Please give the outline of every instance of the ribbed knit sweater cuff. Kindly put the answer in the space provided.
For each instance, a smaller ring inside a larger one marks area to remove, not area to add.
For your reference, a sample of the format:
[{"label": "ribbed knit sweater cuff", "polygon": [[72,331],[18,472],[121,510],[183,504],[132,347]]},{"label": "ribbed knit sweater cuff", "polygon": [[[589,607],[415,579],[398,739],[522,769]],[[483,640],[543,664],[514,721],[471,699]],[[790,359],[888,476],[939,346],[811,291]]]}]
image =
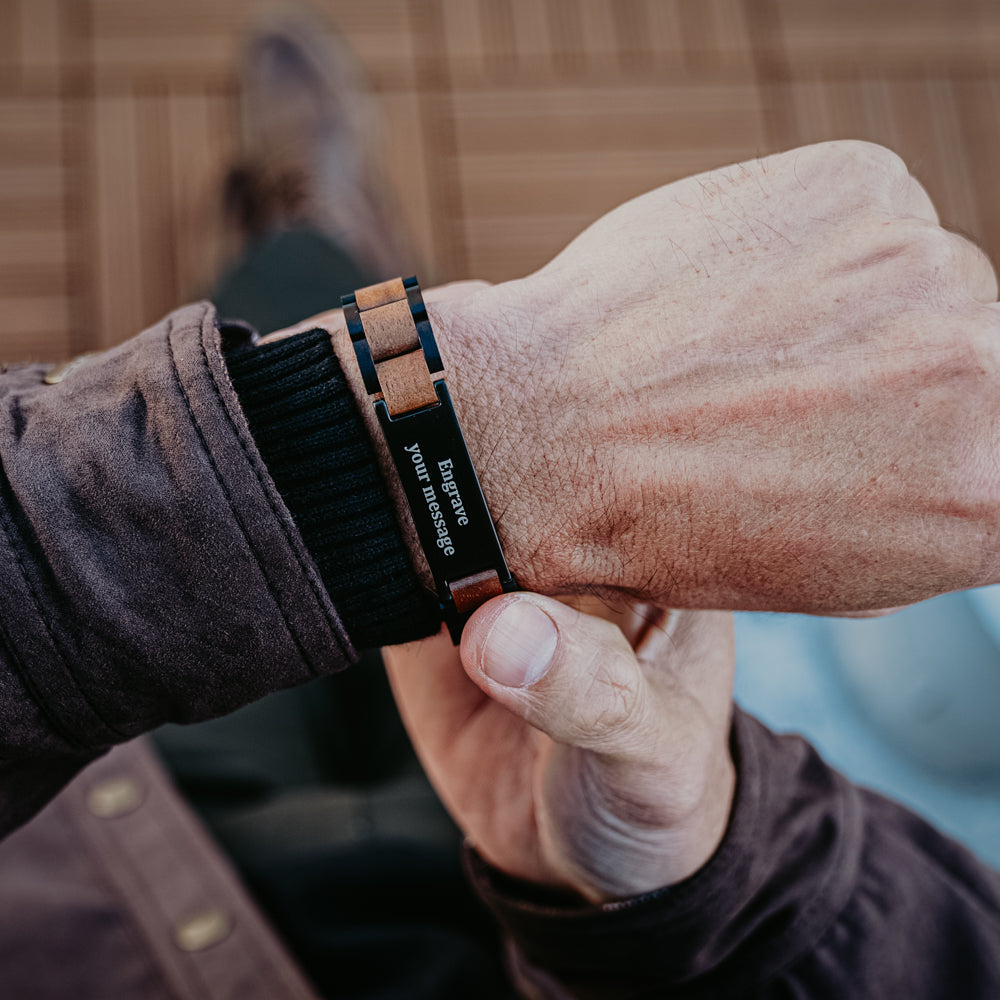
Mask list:
[{"label": "ribbed knit sweater cuff", "polygon": [[412,565],[365,426],[326,332],[316,330],[269,344],[233,349],[227,355],[228,369],[262,459],[312,555],[324,583],[356,648],[400,643],[434,634],[441,623],[437,601],[423,589]]}]

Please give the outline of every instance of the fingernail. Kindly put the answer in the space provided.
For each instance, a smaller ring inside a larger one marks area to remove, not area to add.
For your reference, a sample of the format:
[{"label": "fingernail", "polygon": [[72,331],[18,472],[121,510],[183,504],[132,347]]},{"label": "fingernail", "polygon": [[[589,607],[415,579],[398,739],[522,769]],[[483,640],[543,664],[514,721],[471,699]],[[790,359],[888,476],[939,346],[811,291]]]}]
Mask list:
[{"label": "fingernail", "polygon": [[553,657],[558,639],[557,629],[551,618],[528,600],[516,600],[507,605],[491,626],[485,641],[482,660],[484,673],[492,680],[507,687],[524,687],[532,685],[544,676]]}]

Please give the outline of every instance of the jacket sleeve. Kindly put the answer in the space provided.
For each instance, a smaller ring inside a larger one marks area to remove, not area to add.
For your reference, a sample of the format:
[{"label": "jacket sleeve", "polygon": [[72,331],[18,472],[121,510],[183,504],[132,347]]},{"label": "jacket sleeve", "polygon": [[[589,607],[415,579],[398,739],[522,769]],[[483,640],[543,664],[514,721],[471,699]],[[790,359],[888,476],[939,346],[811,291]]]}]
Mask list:
[{"label": "jacket sleeve", "polygon": [[[46,384],[46,368],[29,364],[0,370],[0,831],[5,833],[37,811],[81,766],[113,745],[167,721],[190,722],[224,713],[272,691],[339,669],[356,658],[355,645],[380,639],[363,612],[382,597],[406,560],[401,538],[384,525],[392,518],[363,429],[346,387],[320,373],[321,391],[303,394],[303,373],[315,359],[294,358],[324,342],[322,364],[337,366],[325,334],[281,348],[293,367],[275,363],[273,379],[250,353],[254,332],[241,327],[219,331],[211,305],[187,306],[115,350],[79,360],[57,384]],[[322,557],[322,574],[259,450],[227,367],[226,352],[233,352],[258,434],[287,421],[268,448]],[[391,638],[425,635],[435,625],[409,566],[398,588],[411,599],[402,623],[382,611]],[[350,636],[336,594],[358,630]],[[358,484],[357,469],[366,469],[368,495]],[[326,414],[317,432],[314,413]]]},{"label": "jacket sleeve", "polygon": [[468,851],[466,861],[474,884],[510,936],[515,966],[530,995],[615,1000],[630,998],[727,998],[904,997],[913,1000],[959,997],[978,1000],[1000,996],[1000,876],[902,806],[853,785],[826,765],[800,737],[777,737],[750,717],[736,712],[732,742],[739,778],[731,824],[718,851],[703,869],[681,884],[603,907],[583,906],[504,877]]}]

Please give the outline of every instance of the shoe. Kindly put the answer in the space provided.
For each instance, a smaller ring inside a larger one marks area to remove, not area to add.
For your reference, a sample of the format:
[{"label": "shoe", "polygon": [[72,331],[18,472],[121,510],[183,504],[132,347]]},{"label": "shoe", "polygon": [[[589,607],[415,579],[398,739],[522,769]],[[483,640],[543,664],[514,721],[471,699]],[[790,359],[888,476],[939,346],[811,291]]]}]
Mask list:
[{"label": "shoe", "polygon": [[378,117],[377,101],[358,62],[344,39],[316,15],[304,10],[285,13],[260,23],[246,43],[240,76],[243,155],[228,175],[224,195],[227,217],[245,238],[257,238],[276,229],[307,224],[319,229],[350,254],[360,266],[385,279],[413,269],[414,259],[379,164]]}]

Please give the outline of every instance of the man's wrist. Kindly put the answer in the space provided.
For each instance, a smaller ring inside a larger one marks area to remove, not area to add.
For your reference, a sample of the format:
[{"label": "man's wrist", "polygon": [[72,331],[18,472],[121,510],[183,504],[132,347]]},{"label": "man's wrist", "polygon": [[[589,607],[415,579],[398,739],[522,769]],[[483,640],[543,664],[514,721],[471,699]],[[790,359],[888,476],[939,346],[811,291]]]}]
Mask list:
[{"label": "man's wrist", "polygon": [[[526,379],[520,386],[510,377],[517,364],[508,356],[509,334],[503,327],[503,318],[493,310],[494,290],[483,286],[481,292],[443,297],[432,292],[426,295],[427,310],[441,354],[453,405],[510,568],[525,586],[550,588],[554,576],[538,556],[538,546],[532,541],[541,518],[528,512],[535,509],[533,483],[525,479],[522,462],[524,450],[535,448],[535,442],[518,423],[519,403],[530,385]],[[346,325],[331,326],[331,340],[348,380],[368,431],[414,566],[427,588],[434,586],[401,484],[361,376]]]},{"label": "man's wrist", "polygon": [[[522,587],[545,593],[614,589],[614,568],[603,554],[613,543],[600,538],[601,523],[591,533],[577,509],[593,487],[593,482],[582,484],[573,480],[573,472],[586,477],[594,449],[579,441],[581,421],[570,403],[560,402],[559,386],[548,385],[546,378],[563,370],[548,354],[563,350],[563,336],[545,336],[540,329],[557,327],[558,305],[544,300],[547,284],[532,277],[498,286],[469,281],[427,291],[424,297],[440,350],[455,410],[509,565]],[[368,433],[411,559],[423,584],[430,590],[433,582],[405,498],[359,370],[355,353],[341,311],[335,310],[264,338],[265,343],[318,327],[326,329]]]},{"label": "man's wrist", "polygon": [[541,449],[540,427],[526,428],[523,421],[524,404],[536,387],[511,347],[515,342],[506,311],[499,308],[509,286],[494,286],[463,298],[446,298],[428,304],[428,313],[437,337],[456,413],[510,569],[524,589],[552,590],[554,575],[547,564],[545,551],[536,541],[545,513],[537,501],[537,483],[528,474],[530,456]]}]

